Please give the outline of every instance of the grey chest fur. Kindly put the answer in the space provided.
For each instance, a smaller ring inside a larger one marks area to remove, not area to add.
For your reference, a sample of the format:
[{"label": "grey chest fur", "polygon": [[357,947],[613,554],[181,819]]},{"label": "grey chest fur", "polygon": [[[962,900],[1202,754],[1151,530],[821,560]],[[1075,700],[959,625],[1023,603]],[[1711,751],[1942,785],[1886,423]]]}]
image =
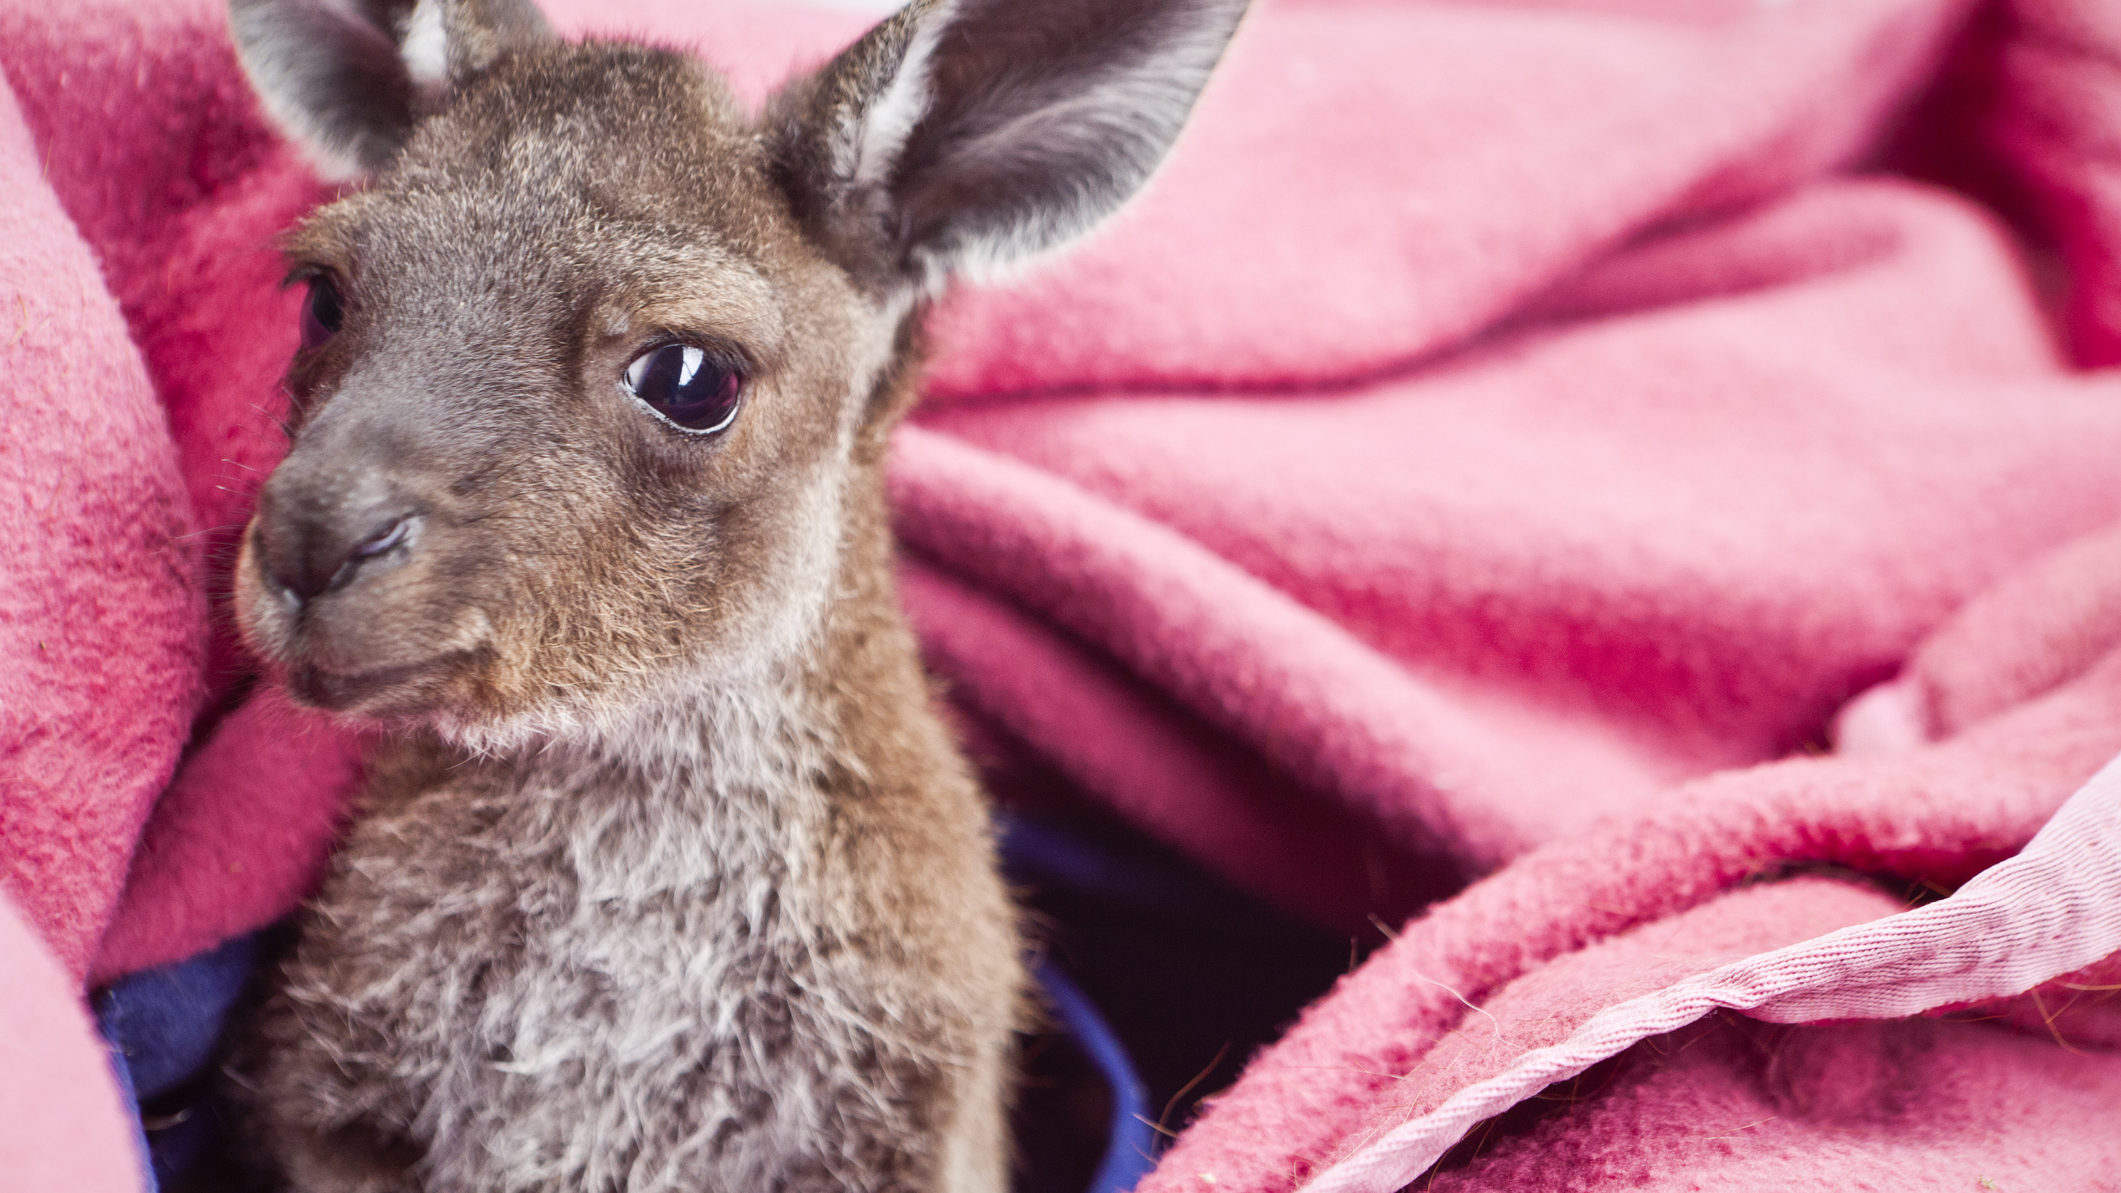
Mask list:
[{"label": "grey chest fur", "polygon": [[356,826],[264,1013],[260,1105],[280,1136],[378,1148],[376,1163],[348,1165],[338,1153],[309,1173],[302,1145],[281,1157],[297,1188],[499,1192],[513,1190],[886,1189],[929,1185],[937,1081],[968,1062],[945,1042],[967,1034],[950,1013],[849,945],[851,930],[819,872],[829,818],[819,800],[680,780],[645,789],[595,772],[504,790],[473,775],[374,811]]}]

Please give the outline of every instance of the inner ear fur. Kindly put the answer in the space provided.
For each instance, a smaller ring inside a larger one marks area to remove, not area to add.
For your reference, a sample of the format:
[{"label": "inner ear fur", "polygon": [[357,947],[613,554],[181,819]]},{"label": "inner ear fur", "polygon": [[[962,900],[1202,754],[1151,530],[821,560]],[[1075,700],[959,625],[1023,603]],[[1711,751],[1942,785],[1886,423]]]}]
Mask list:
[{"label": "inner ear fur", "polygon": [[993,272],[1079,237],[1132,196],[1164,158],[1245,11],[1245,0],[915,0],[816,73],[786,89],[768,109],[768,128],[783,183],[812,232],[860,278],[934,289],[948,274]]}]

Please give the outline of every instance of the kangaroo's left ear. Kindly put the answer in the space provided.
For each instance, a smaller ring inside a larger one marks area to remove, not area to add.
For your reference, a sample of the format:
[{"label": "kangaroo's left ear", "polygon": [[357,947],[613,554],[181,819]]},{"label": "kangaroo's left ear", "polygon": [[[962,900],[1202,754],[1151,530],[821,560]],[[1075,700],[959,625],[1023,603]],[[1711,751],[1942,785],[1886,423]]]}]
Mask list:
[{"label": "kangaroo's left ear", "polygon": [[811,230],[855,273],[876,283],[934,288],[949,273],[987,271],[1065,242],[1085,232],[1136,192],[1168,151],[1246,9],[1246,0],[915,0],[814,75],[787,88],[769,108],[768,127],[783,185]]},{"label": "kangaroo's left ear", "polygon": [[343,181],[381,170],[395,155],[419,118],[443,104],[450,93],[510,51],[534,45],[553,36],[534,0],[230,0],[230,26],[242,64],[268,114],[312,155],[325,176]]}]

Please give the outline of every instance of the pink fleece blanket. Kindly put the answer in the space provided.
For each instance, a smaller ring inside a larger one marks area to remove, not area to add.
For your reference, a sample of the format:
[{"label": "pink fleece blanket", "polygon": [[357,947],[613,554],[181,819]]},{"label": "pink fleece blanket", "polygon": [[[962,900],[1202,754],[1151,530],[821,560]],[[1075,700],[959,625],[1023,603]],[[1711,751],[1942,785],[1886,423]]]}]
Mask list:
[{"label": "pink fleece blanket", "polygon": [[[929,407],[900,437],[893,465],[908,605],[999,792],[1044,773],[1241,884],[1332,926],[1420,916],[1317,1005],[1182,1135],[1144,1193],[1284,1191],[1411,1129],[1610,1010],[1737,961],[1893,913],[2011,856],[2121,745],[2121,379],[2084,369],[2121,360],[2121,10],[2102,0],[1262,0],[1164,176],[1097,241],[1015,289],[960,292],[937,311]],[[29,931],[0,922],[0,1189],[121,1189],[116,1103],[66,989],[185,956],[283,915],[313,879],[359,766],[360,741],[254,690],[222,609],[229,545],[281,447],[278,378],[296,331],[270,237],[325,192],[259,123],[210,0],[0,2],[0,354],[0,532],[0,886]],[[1418,1187],[1473,1189],[2098,1188],[2121,1168],[2121,1019],[2106,1002],[2121,973],[2094,968],[1952,1016],[1814,1027],[1711,1014],[1612,1055],[1536,1097],[1491,1105]],[[657,32],[729,66],[748,95],[854,34],[856,18],[678,0],[550,1],[563,28]]]}]

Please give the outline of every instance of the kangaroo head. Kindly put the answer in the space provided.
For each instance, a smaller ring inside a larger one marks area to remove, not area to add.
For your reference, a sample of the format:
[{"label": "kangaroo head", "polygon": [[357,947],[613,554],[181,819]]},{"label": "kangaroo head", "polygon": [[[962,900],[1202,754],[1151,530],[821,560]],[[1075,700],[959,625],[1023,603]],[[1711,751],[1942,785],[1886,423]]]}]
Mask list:
[{"label": "kangaroo head", "polygon": [[503,725],[564,724],[590,708],[687,674],[784,657],[815,632],[844,577],[850,541],[883,532],[863,510],[889,426],[912,395],[911,320],[952,272],[1000,266],[1075,238],[1131,195],[1165,153],[1240,16],[1245,0],[918,0],[752,114],[703,65],[680,52],[624,42],[558,40],[528,0],[232,0],[232,25],[244,65],[268,111],[329,171],[367,185],[314,214],[290,236],[293,276],[309,288],[291,374],[295,443],[263,489],[238,568],[238,613],[251,644],[309,703],[381,718],[426,720],[471,734]]}]

